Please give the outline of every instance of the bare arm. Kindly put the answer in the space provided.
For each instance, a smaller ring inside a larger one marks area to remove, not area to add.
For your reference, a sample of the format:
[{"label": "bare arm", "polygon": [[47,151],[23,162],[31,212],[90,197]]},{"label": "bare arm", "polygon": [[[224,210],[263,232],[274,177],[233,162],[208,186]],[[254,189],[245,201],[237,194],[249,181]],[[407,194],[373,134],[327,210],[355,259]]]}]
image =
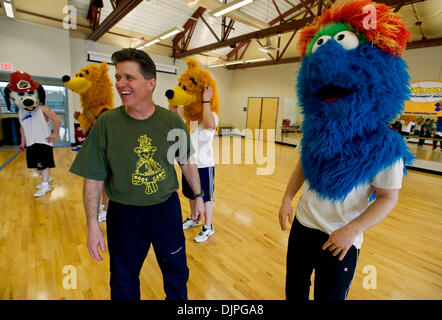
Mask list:
[{"label": "bare arm", "polygon": [[53,121],[54,127],[54,132],[48,137],[45,139],[49,142],[52,142],[56,140],[58,136],[61,124],[61,122],[60,120],[54,111],[48,107],[44,105],[41,105],[42,110],[45,116],[46,117],[51,120]]},{"label": "bare arm", "polygon": [[[198,170],[197,165],[192,162],[194,162],[192,157],[189,157],[188,161],[184,165],[180,165],[182,171],[184,176],[189,184],[194,194],[198,194],[202,191],[201,186],[199,174]],[[204,215],[205,208],[204,203],[202,198],[196,198],[195,212],[192,212],[192,220],[201,220]]]},{"label": "bare arm", "polygon": [[88,243],[87,243],[90,254],[93,259],[99,261],[103,260],[98,251],[98,246],[100,246],[102,252],[105,253],[106,251],[104,237],[99,225],[98,221],[98,217],[99,205],[103,188],[104,181],[93,180],[85,178],[84,182],[83,195],[83,200],[87,218],[88,238]]},{"label": "bare arm", "polygon": [[196,194],[200,193],[201,191],[200,179],[198,171],[197,165],[191,162],[192,157],[189,157],[189,160],[184,165],[180,165],[181,169],[183,173],[193,192]]},{"label": "bare arm", "polygon": [[399,193],[399,189],[385,189],[375,188],[376,194],[376,198],[372,205],[371,205],[359,216],[343,227],[332,233],[329,238],[324,244],[322,248],[324,250],[328,248],[329,251],[333,251],[333,256],[340,254],[339,260],[342,260],[353,243],[355,237],[385,219],[394,208],[398,200]]},{"label": "bare arm", "polygon": [[[206,102],[204,103],[203,104],[203,125],[205,129],[216,129],[215,119],[214,118],[212,114],[210,102]],[[210,100],[213,96],[213,88],[211,87],[206,87],[203,93],[203,101],[210,101]]]},{"label": "bare arm", "polygon": [[304,178],[300,159],[298,162],[291,176],[286,189],[282,202],[279,213],[279,219],[280,225],[282,230],[286,230],[286,222],[287,216],[291,225],[293,221],[293,209],[291,203],[292,200],[301,187],[304,181]]},{"label": "bare arm", "polygon": [[20,124],[20,131],[21,139],[21,143],[19,147],[21,149],[25,148],[26,144],[26,138],[25,136],[23,127]]}]

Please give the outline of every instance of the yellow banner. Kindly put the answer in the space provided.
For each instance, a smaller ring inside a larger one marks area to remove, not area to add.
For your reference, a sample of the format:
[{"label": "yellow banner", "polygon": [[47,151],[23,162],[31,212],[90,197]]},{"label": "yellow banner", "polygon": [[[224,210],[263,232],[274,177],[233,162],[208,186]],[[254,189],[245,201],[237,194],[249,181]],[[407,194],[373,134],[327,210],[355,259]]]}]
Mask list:
[{"label": "yellow banner", "polygon": [[419,81],[411,82],[410,85],[411,94],[410,101],[405,101],[404,115],[411,115],[427,117],[442,117],[442,80],[435,80],[431,81]]}]

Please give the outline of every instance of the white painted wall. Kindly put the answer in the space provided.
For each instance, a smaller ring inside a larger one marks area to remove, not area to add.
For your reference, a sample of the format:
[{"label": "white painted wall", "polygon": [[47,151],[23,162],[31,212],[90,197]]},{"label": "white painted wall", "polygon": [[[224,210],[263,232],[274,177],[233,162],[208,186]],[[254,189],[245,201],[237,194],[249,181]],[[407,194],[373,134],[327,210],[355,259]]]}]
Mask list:
[{"label": "white painted wall", "polygon": [[409,73],[411,77],[411,81],[426,80],[442,80],[442,46],[438,46],[436,47],[432,47],[406,50],[401,57],[407,62],[409,69]]},{"label": "white painted wall", "polygon": [[[32,23],[19,21],[15,19],[0,17],[0,37],[2,45],[0,51],[0,63],[12,63],[14,71],[21,70],[35,76],[40,76],[54,78],[58,78],[65,74],[69,74],[71,70],[70,65],[71,58],[69,48],[69,32],[63,29],[54,28]],[[73,125],[71,120],[70,133],[71,141],[74,141]],[[70,101],[68,95],[68,102]]]},{"label": "white painted wall", "polygon": [[0,37],[1,41],[0,58],[0,62],[12,63],[15,70],[22,70],[28,73],[36,76],[57,77],[61,74],[70,73],[69,31],[48,27],[32,23],[29,23],[3,17],[0,16]]}]

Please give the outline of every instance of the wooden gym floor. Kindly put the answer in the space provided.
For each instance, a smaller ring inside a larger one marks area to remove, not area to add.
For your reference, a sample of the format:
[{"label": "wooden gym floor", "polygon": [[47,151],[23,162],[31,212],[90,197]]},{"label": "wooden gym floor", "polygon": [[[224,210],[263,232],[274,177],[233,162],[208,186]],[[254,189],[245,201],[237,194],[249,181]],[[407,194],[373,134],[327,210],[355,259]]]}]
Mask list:
[{"label": "wooden gym floor", "polygon": [[[77,153],[68,148],[54,148],[56,167],[51,174],[55,179],[51,193],[41,198],[32,198],[39,180],[36,173],[26,168],[25,157],[23,152],[0,172],[0,299],[109,299],[109,256],[104,254],[104,262],[97,262],[90,258],[86,245],[85,215],[82,202],[82,178],[67,172]],[[192,240],[201,228],[193,228],[185,231],[190,278],[188,284],[188,298],[194,300],[224,299],[267,300],[284,299],[286,249],[289,232],[280,230],[278,219],[279,206],[289,177],[298,158],[293,147],[276,145],[275,153],[276,167],[272,175],[256,175],[256,169],[265,165],[245,164],[243,147],[241,164],[220,164],[216,166],[214,224],[216,232],[206,243],[197,244]],[[397,206],[386,220],[366,232],[354,280],[347,299],[442,299],[442,208],[441,204],[442,176],[408,170]],[[151,249],[140,274],[142,299],[164,299],[161,274]],[[6,162],[17,150],[0,151],[0,165]],[[179,191],[183,210],[183,219],[189,215],[188,203]],[[75,274],[77,279],[75,289],[66,288],[66,277],[72,279]],[[215,146],[221,145],[221,139],[215,138]],[[293,202],[295,208],[299,193]],[[105,232],[105,222],[101,226]],[[231,137],[237,141],[242,138]]]}]

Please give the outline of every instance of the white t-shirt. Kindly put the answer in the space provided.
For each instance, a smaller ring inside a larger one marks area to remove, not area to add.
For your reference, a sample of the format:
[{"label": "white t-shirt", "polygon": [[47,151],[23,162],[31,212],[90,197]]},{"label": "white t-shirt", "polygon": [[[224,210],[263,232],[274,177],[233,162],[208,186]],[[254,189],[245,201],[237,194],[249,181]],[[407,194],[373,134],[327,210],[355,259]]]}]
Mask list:
[{"label": "white t-shirt", "polygon": [[218,125],[218,117],[216,113],[212,112],[215,122],[215,129],[205,129],[202,121],[197,128],[193,130],[191,122],[191,131],[190,135],[192,144],[195,150],[193,156],[199,168],[211,167],[215,165],[213,149],[213,139],[216,132],[216,128]]},{"label": "white t-shirt", "polygon": [[403,121],[402,124],[403,125],[401,131],[403,132],[410,133],[411,129],[412,126],[416,124],[412,121],[410,121],[406,126]]},{"label": "white t-shirt", "polygon": [[43,111],[40,106],[33,111],[27,111],[21,108],[19,108],[18,114],[20,123],[24,131],[26,139],[26,146],[28,147],[36,143],[49,145],[53,147],[53,142],[47,142],[45,139],[51,135],[51,130],[49,125],[49,121],[46,121]]},{"label": "white t-shirt", "polygon": [[[332,201],[320,197],[315,190],[309,190],[309,185],[307,181],[304,182],[301,196],[296,209],[296,216],[301,224],[307,227],[319,230],[329,234],[346,225],[364,212],[368,206],[368,201],[374,190],[374,187],[385,189],[400,189],[402,185],[403,171],[403,160],[401,159],[389,167],[377,174],[372,181],[363,185],[360,185],[349,193],[344,201]],[[359,250],[363,241],[363,234],[359,233],[352,244]]]}]

